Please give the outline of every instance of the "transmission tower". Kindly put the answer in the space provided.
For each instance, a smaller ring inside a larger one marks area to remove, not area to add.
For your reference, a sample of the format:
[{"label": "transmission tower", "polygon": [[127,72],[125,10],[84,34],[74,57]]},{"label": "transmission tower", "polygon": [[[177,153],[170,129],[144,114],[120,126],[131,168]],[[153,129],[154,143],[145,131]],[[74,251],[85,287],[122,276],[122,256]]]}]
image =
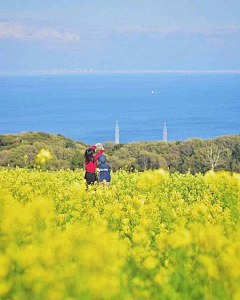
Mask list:
[{"label": "transmission tower", "polygon": [[166,142],[167,142],[167,131],[166,122],[164,122],[163,135],[163,141]]},{"label": "transmission tower", "polygon": [[118,144],[119,144],[119,128],[118,121],[116,121],[115,132],[115,143]]}]

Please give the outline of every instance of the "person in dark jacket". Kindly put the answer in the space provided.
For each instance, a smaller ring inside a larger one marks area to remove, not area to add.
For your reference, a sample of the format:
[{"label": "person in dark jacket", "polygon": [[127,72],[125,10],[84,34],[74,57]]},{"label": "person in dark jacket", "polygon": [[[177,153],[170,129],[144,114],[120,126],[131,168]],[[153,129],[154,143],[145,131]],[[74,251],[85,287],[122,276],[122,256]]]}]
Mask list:
[{"label": "person in dark jacket", "polygon": [[111,170],[109,165],[105,163],[107,162],[106,157],[105,155],[100,155],[98,159],[100,162],[100,163],[97,168],[98,168],[99,174],[98,176],[99,180],[99,184],[102,185],[106,187],[108,187],[111,180],[111,176],[110,172]]}]

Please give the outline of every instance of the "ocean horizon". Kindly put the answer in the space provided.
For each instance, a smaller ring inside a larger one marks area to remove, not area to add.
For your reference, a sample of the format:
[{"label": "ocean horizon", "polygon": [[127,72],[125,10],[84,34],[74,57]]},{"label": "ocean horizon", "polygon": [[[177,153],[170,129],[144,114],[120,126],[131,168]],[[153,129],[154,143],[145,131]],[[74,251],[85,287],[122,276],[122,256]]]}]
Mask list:
[{"label": "ocean horizon", "polygon": [[124,143],[140,141],[159,141],[163,139],[163,126],[166,121],[169,141],[185,140],[189,138],[197,138],[208,139],[223,135],[240,133],[240,74],[230,73],[175,73],[139,74],[89,74],[6,76],[0,76],[0,134],[15,134],[25,131],[41,131],[56,134],[60,134],[88,144],[107,141],[114,141],[115,124],[118,120],[120,131],[120,142]]}]

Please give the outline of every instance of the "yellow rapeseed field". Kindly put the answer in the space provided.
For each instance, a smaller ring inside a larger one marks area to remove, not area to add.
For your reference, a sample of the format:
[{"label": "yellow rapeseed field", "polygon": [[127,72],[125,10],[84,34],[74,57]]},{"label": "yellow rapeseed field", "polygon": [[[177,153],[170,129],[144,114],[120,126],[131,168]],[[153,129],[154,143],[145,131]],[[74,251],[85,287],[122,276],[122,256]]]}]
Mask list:
[{"label": "yellow rapeseed field", "polygon": [[171,174],[164,170],[129,173],[121,170],[113,174],[110,187],[95,186],[86,190],[83,170],[76,171],[64,170],[53,172],[17,168],[13,169],[0,169],[0,300],[67,300],[114,299],[139,300],[143,299],[176,300],[240,300],[240,175],[224,171],[193,175],[176,173]]}]

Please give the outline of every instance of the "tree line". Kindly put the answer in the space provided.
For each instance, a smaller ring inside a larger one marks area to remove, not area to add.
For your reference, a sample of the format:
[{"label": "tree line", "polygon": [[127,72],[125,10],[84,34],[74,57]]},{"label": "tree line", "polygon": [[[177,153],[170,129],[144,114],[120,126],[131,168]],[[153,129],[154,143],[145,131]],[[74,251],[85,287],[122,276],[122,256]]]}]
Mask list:
[{"label": "tree line", "polygon": [[[204,173],[208,170],[228,170],[232,172],[240,172],[240,135],[228,135],[206,140],[196,138],[192,138],[185,141],[163,142],[164,141],[148,142],[139,142],[123,144],[116,144],[110,141],[104,143],[105,151],[109,164],[113,171],[123,168],[130,170],[137,170],[141,171],[145,170],[162,168],[167,169],[171,172],[179,171],[181,173],[185,173],[189,171],[194,174],[200,172]],[[52,154],[52,159],[48,161],[45,167],[50,170],[56,170],[61,168],[74,170],[84,167],[84,152],[89,146],[79,141],[75,141],[59,134],[57,135],[40,132],[25,132],[18,134],[0,135],[0,166],[12,168],[17,166],[21,167],[34,168],[37,164],[35,159],[39,151],[44,148],[49,150]]]}]

